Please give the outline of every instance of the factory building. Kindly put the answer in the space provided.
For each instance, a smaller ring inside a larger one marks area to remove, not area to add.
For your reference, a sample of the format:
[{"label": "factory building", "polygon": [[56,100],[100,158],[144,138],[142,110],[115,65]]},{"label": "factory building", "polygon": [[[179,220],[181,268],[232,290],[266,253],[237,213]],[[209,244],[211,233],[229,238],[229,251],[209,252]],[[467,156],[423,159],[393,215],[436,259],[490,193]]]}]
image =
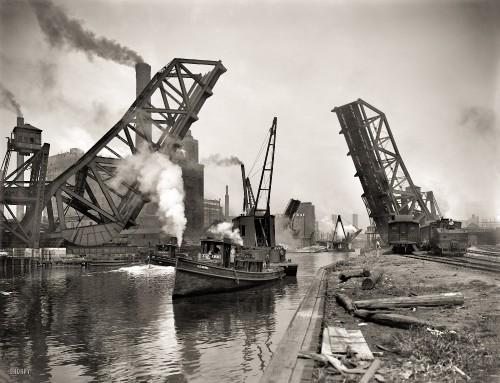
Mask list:
[{"label": "factory building", "polygon": [[225,220],[223,212],[223,208],[221,205],[220,200],[215,199],[213,200],[209,199],[205,199],[203,207],[204,216],[204,220],[203,227],[206,229],[215,222],[221,222]]},{"label": "factory building", "polygon": [[314,205],[310,202],[301,202],[297,211],[293,219],[292,226],[294,230],[297,234],[298,246],[303,247],[314,245],[316,240],[315,235],[317,228],[317,223],[315,213],[315,209]]}]

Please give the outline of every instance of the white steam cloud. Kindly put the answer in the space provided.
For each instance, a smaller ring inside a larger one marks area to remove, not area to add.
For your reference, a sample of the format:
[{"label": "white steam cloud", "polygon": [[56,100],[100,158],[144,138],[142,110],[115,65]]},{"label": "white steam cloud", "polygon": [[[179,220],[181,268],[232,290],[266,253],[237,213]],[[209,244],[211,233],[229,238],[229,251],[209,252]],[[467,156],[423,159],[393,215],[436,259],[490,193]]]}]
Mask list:
[{"label": "white steam cloud", "polygon": [[[327,216],[326,216],[320,220],[326,227],[326,231],[332,233],[336,230],[335,229],[336,222],[333,222],[331,217]],[[344,230],[346,234],[355,234],[358,229],[352,225],[343,223]],[[336,238],[337,240],[345,237],[340,224],[339,224],[337,229]]]},{"label": "white steam cloud", "polygon": [[219,235],[221,239],[228,238],[235,242],[241,246],[243,245],[243,241],[240,235],[239,229],[233,229],[232,223],[226,222],[222,222],[214,226],[211,227],[207,230],[211,233],[215,235]]},{"label": "white steam cloud", "polygon": [[207,158],[203,158],[201,162],[207,166],[227,166],[225,167],[241,165],[243,163],[242,162],[239,158],[235,156],[225,157],[221,157],[221,155],[217,153],[212,155]]},{"label": "white steam cloud", "polygon": [[85,29],[80,20],[69,18],[62,7],[57,6],[48,0],[31,0],[30,3],[34,11],[40,27],[45,34],[51,46],[58,47],[67,46],[85,52],[90,61],[95,56],[121,64],[131,66],[144,61],[142,57],[136,52],[128,48],[121,45],[117,42],[103,37],[98,37],[91,31]]},{"label": "white steam cloud", "polygon": [[128,182],[137,179],[139,182],[139,188],[141,192],[150,196],[153,202],[158,203],[159,217],[163,225],[162,229],[165,233],[176,236],[179,244],[182,244],[183,235],[187,222],[185,215],[184,199],[185,195],[182,176],[182,171],[179,166],[171,162],[170,158],[165,154],[144,149],[131,156],[126,157],[120,164],[118,168],[118,173],[115,182],[122,180]]},{"label": "white steam cloud", "polygon": [[288,226],[284,227],[280,225],[276,225],[276,242],[281,246],[288,250],[297,248],[300,244],[300,241],[294,237],[294,233],[292,229]]}]

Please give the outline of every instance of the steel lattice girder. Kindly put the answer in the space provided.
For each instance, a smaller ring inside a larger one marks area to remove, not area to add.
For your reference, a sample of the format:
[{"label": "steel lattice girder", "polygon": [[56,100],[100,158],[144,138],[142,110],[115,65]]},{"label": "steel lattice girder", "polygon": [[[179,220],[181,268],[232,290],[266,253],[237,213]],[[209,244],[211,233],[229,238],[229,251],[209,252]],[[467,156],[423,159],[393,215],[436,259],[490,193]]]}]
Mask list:
[{"label": "steel lattice girder", "polygon": [[387,242],[387,224],[392,215],[405,214],[412,214],[416,220],[423,222],[427,220],[436,219],[439,209],[431,192],[424,193],[414,184],[397,148],[397,146],[384,113],[359,98],[357,101],[332,109],[336,113],[341,126],[340,134],[344,134],[349,150],[348,155],[350,155],[354,163],[356,170],[355,176],[359,177],[364,192],[362,196],[370,218],[376,227],[383,240]]},{"label": "steel lattice girder", "polygon": [[[170,147],[183,138],[194,121],[198,120],[197,115],[207,98],[212,95],[212,90],[219,78],[226,70],[220,61],[174,59],[154,76],[123,117],[81,158],[47,186],[43,201],[48,213],[49,229],[42,239],[52,243],[64,240],[77,245],[87,246],[104,244],[116,236],[122,229],[135,225],[135,220],[148,198],[139,192],[136,181],[130,184],[121,181],[118,188],[113,183],[115,178],[117,165],[124,157],[135,154],[138,150],[137,143],[133,140],[133,135],[140,137],[141,141],[153,152],[169,153]],[[66,214],[76,214],[80,219],[84,217],[89,224],[72,228],[66,224]],[[151,126],[151,133],[141,127],[147,125]],[[199,70],[207,71],[205,75],[197,74]],[[105,196],[100,202],[96,195]]]},{"label": "steel lattice girder", "polygon": [[[19,246],[38,247],[41,227],[41,223],[43,207],[43,202],[42,198],[44,193],[47,167],[50,145],[46,143],[20,166],[2,179],[1,202],[7,210],[10,216],[9,220],[5,215],[3,209],[0,210],[0,237],[0,243],[10,246]],[[20,222],[10,207],[14,205],[22,205],[26,207],[26,211]],[[28,171],[30,172],[30,181],[20,181],[20,176]],[[8,170],[8,159],[4,164],[4,171]],[[10,147],[6,157],[10,157],[12,151]]]}]

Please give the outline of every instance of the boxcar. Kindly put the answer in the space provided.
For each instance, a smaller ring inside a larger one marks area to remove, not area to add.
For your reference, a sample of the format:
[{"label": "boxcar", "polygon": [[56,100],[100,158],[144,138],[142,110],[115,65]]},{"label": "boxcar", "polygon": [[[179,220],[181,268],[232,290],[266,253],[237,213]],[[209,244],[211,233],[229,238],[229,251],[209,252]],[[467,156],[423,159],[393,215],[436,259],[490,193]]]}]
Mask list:
[{"label": "boxcar", "polygon": [[395,215],[392,220],[388,224],[388,233],[389,231],[388,239],[394,253],[410,253],[415,250],[419,239],[419,222],[414,219],[412,215]]}]

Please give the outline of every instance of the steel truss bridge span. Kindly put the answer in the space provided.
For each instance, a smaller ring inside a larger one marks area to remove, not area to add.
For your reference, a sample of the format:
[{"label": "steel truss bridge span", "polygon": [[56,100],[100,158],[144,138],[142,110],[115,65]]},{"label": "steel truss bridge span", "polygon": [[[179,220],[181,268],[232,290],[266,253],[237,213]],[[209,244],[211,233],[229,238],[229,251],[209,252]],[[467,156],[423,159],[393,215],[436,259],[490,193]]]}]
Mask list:
[{"label": "steel truss bridge span", "polygon": [[[46,209],[47,223],[42,226],[40,240],[41,246],[57,246],[64,242],[80,246],[94,246],[104,244],[116,237],[122,230],[136,225],[136,219],[149,197],[139,191],[137,180],[128,183],[117,179],[117,167],[124,157],[135,154],[143,147],[152,152],[158,152],[170,155],[191,127],[192,123],[198,120],[198,113],[208,97],[213,94],[212,90],[219,78],[226,70],[220,61],[197,60],[176,58],[155,74],[122,118],[89,150],[74,164],[54,180],[46,185],[43,197],[43,205]],[[42,217],[30,216],[20,223],[19,228],[33,226],[33,221]]]},{"label": "steel truss bridge span", "polygon": [[423,192],[413,182],[400,154],[385,114],[361,99],[357,101],[335,108],[331,111],[336,113],[341,127],[339,134],[343,134],[349,149],[348,155],[352,158],[356,171],[355,176],[359,178],[364,191],[362,198],[367,210],[372,226],[376,227],[377,232],[385,243],[388,243],[388,223],[394,215],[412,215],[414,219],[422,223],[440,218],[440,211],[432,191]]}]

